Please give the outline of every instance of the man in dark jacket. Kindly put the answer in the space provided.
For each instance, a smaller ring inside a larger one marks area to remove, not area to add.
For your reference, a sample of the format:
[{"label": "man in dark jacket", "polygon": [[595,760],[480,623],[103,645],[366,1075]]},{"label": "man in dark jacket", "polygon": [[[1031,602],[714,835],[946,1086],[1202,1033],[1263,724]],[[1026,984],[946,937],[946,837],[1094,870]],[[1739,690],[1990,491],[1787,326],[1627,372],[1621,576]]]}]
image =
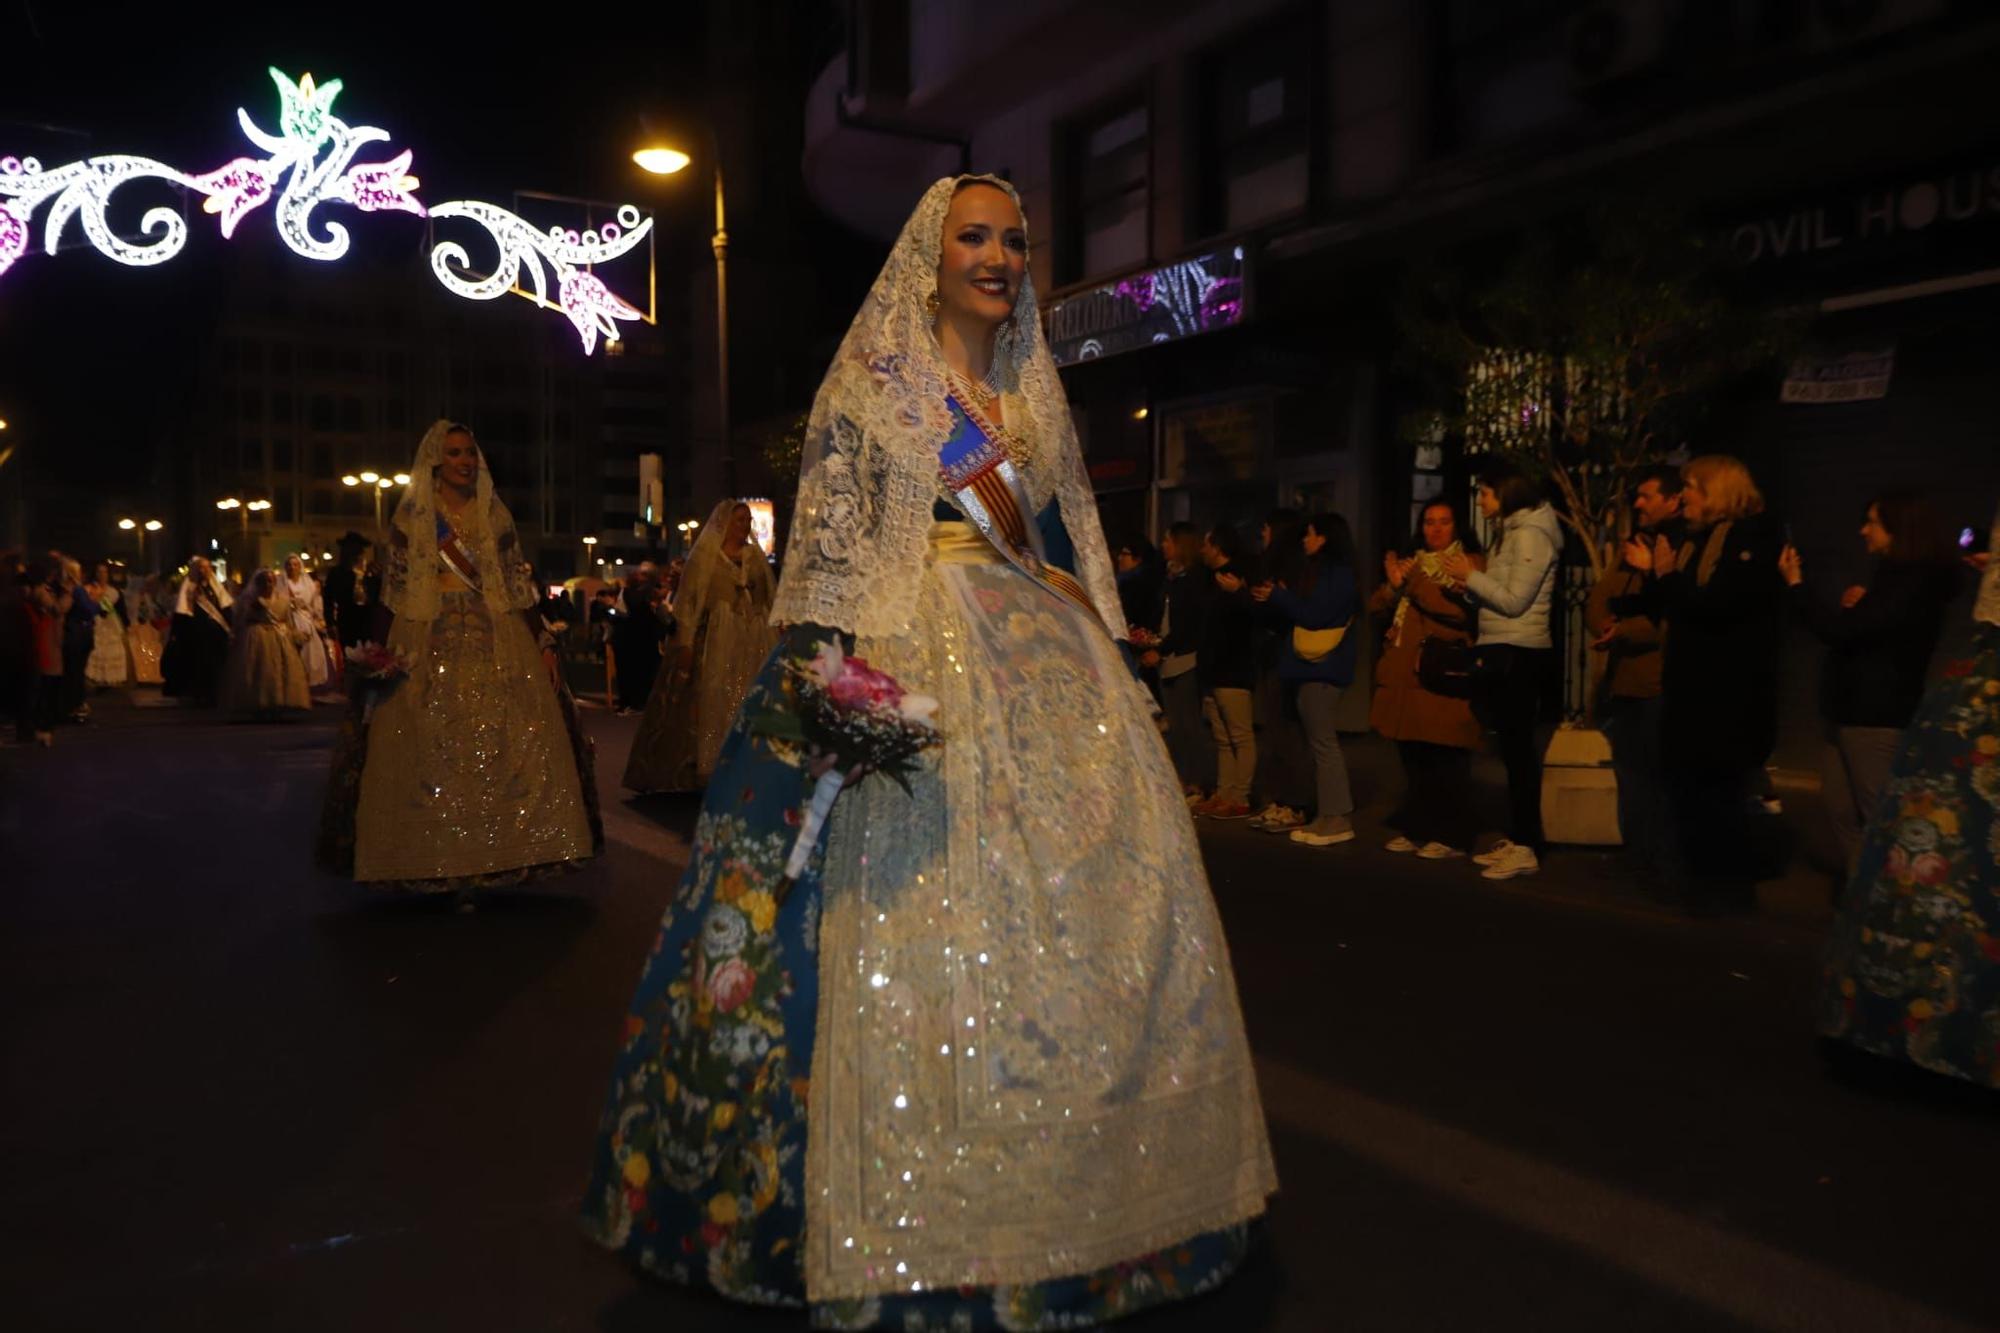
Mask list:
[{"label": "man in dark jacket", "polygon": [[616,657],[617,703],[620,710],[643,711],[659,670],[665,627],[657,609],[658,569],[651,561],[641,563],[627,580],[620,596],[620,616],[612,622],[612,647]]},{"label": "man in dark jacket", "polygon": [[1168,565],[1164,588],[1164,608],[1159,649],[1141,654],[1140,666],[1158,669],[1167,729],[1166,740],[1184,791],[1206,799],[1214,784],[1215,752],[1203,714],[1198,672],[1198,655],[1209,603],[1213,594],[1213,582],[1200,555],[1201,535],[1191,523],[1178,522],[1170,526],[1163,546]]},{"label": "man in dark jacket", "polygon": [[[1646,575],[1622,562],[1605,572],[1591,591],[1585,618],[1594,635],[1592,647],[1605,653],[1601,726],[1612,747],[1620,829],[1628,869],[1645,877],[1655,877],[1669,851],[1666,792],[1660,752],[1662,657],[1667,628],[1646,595]],[[1678,467],[1658,465],[1640,471],[1630,497],[1635,530],[1649,538],[1664,537],[1676,551],[1685,544],[1685,525],[1680,521],[1682,481]]]},{"label": "man in dark jacket", "polygon": [[1199,645],[1197,668],[1204,709],[1216,742],[1217,784],[1213,798],[1195,807],[1196,813],[1222,819],[1241,819],[1250,816],[1249,798],[1256,767],[1253,693],[1256,673],[1256,622],[1249,590],[1255,574],[1248,569],[1240,534],[1229,524],[1217,524],[1202,542],[1201,557],[1212,577],[1214,589]]},{"label": "man in dark jacket", "polygon": [[336,566],[326,572],[323,585],[323,598],[327,620],[344,648],[372,639],[375,607],[380,597],[380,578],[366,558],[371,544],[360,533],[350,530],[337,543],[338,557]]}]

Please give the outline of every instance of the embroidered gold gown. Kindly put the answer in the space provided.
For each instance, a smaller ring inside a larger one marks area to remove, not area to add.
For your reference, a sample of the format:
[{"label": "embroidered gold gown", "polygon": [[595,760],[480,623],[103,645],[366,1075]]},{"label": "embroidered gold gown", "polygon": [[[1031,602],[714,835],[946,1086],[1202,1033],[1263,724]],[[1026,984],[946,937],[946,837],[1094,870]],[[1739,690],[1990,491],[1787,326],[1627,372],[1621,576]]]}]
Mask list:
[{"label": "embroidered gold gown", "polygon": [[[449,570],[439,577],[437,617],[428,621],[397,617],[388,644],[412,663],[409,675],[375,706],[366,722],[353,822],[352,873],[355,880],[434,890],[500,882],[593,856],[593,840],[575,745],[534,641],[520,615],[497,610]],[[489,545],[481,506],[472,505],[457,522],[468,550]]]}]

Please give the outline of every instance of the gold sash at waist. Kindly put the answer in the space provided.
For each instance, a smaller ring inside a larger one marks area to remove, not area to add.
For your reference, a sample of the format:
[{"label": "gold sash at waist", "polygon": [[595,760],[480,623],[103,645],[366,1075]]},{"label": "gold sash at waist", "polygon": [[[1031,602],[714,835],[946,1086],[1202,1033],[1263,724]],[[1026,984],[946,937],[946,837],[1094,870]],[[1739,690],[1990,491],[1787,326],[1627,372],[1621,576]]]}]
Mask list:
[{"label": "gold sash at waist", "polygon": [[963,521],[934,522],[929,531],[930,552],[935,560],[946,563],[987,564],[1006,563],[1005,558],[974,524]]}]

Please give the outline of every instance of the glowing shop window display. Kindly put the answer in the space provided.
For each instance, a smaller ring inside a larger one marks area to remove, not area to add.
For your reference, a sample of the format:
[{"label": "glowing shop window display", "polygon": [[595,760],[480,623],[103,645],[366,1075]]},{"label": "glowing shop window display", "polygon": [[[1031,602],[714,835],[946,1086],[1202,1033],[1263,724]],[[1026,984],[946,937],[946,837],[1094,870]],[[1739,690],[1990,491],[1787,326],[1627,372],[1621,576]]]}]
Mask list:
[{"label": "glowing shop window display", "polygon": [[496,204],[461,199],[427,207],[415,197],[421,181],[411,173],[412,151],[405,149],[382,161],[354,162],[362,147],[392,138],[383,128],[350,125],[332,113],[343,82],[316,83],[309,72],[296,80],[272,67],[279,98],[279,133],[269,133],[239,108],[239,127],[263,156],[238,156],[208,172],[190,173],[147,157],[109,154],[48,168],[32,157],[0,156],[0,277],[28,253],[36,214],[47,204],[42,235],[43,250],[53,257],[72,219],[98,253],[128,266],[151,266],[173,259],[186,247],[189,229],[182,209],[158,204],[141,214],[135,240],[119,235],[106,217],[113,193],[130,182],[148,179],[203,196],[202,212],[215,217],[225,240],[252,214],[275,201],[272,217],[281,240],[298,255],[320,261],[338,261],[350,248],[350,233],[340,221],[314,216],[324,206],[345,206],[362,212],[399,211],[430,219],[463,219],[485,230],[499,253],[494,272],[483,278],[470,271],[468,251],[455,241],[436,242],[431,253],[433,273],[458,296],[485,300],[514,292],[565,315],[576,329],[586,354],[619,338],[618,323],[647,317],[608,288],[590,269],[629,253],[650,235],[653,223],[628,204],[598,231],[542,230]]},{"label": "glowing shop window display", "polygon": [[776,556],[774,504],[769,499],[753,498],[745,501],[750,510],[753,540],[769,559]]}]

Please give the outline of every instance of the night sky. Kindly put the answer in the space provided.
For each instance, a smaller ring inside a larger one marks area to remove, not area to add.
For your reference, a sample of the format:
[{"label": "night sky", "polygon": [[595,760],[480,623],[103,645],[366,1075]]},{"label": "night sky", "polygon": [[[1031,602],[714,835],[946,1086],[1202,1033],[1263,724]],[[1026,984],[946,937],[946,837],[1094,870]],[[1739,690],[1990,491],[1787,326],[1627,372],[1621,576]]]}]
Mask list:
[{"label": "night sky", "polygon": [[[484,198],[505,204],[516,188],[632,200],[660,213],[663,233],[703,244],[709,198],[685,176],[666,184],[639,175],[629,161],[643,114],[678,141],[696,144],[706,97],[703,4],[599,4],[522,6],[542,20],[501,20],[499,7],[480,5],[105,5],[47,0],[0,0],[0,153],[35,153],[48,165],[100,153],[131,153],[202,171],[253,150],[236,125],[238,106],[274,130],[279,102],[266,66],[344,81],[334,113],[391,132],[390,151],[411,147],[424,199]],[[84,249],[43,257],[38,213],[34,247],[0,281],[0,413],[35,441],[38,476],[129,493],[153,469],[158,440],[198,356],[217,260],[230,243],[197,223],[182,255],[153,269],[126,268]],[[422,224],[408,215],[376,212],[347,218],[357,244],[417,245]],[[828,7],[803,0],[786,11],[823,26]],[[803,92],[777,76],[767,94],[798,104]],[[245,219],[243,231],[271,226],[268,204]],[[88,140],[45,133],[46,124],[84,131]]]}]

